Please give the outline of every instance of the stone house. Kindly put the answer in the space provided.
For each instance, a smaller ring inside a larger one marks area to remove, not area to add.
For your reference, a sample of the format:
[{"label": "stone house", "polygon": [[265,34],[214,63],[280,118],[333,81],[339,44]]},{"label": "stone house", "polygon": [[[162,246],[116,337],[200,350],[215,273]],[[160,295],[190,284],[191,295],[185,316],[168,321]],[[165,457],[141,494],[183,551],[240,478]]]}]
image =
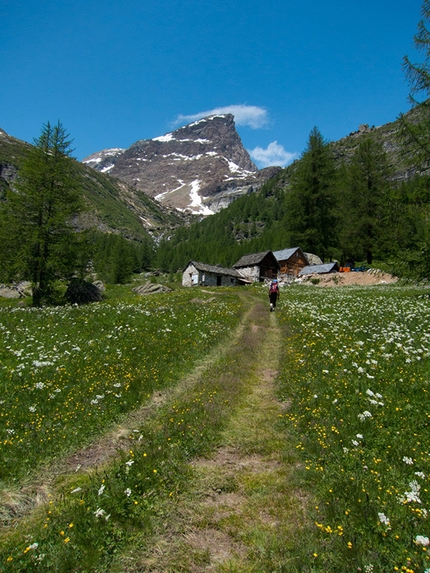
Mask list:
[{"label": "stone house", "polygon": [[243,256],[239,261],[233,265],[233,268],[240,272],[240,274],[251,282],[261,282],[267,279],[277,278],[280,266],[272,251],[268,250],[263,252]]},{"label": "stone house", "polygon": [[186,287],[199,286],[234,286],[248,282],[240,272],[233,268],[225,268],[218,265],[210,265],[195,261],[190,261],[183,270],[182,277],[182,286]]}]

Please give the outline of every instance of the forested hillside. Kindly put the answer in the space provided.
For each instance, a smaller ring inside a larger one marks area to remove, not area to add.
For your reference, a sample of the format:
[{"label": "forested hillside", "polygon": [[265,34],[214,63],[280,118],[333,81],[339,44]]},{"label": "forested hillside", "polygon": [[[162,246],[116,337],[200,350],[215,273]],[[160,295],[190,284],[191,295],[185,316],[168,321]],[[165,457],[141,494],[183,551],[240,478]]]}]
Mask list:
[{"label": "forested hillside", "polygon": [[190,226],[178,229],[170,238],[161,242],[157,252],[157,264],[164,270],[177,271],[192,259],[212,264],[231,265],[246,253],[300,246],[304,251],[316,254],[326,261],[332,260],[374,263],[382,263],[392,271],[404,276],[426,277],[430,269],[430,239],[429,224],[430,202],[430,177],[420,174],[420,169],[411,170],[409,177],[399,178],[392,162],[392,156],[385,151],[383,143],[373,132],[365,134],[355,143],[350,152],[339,159],[339,146],[326,141],[315,127],[310,134],[307,147],[301,158],[264,185],[259,191],[240,198],[223,211]]},{"label": "forested hillside", "polygon": [[[32,145],[12,137],[0,129],[0,231],[2,248],[0,252],[0,283],[32,279],[38,283],[34,269],[43,247],[45,264],[52,267],[52,276],[68,279],[72,276],[81,275],[91,268],[102,280],[115,283],[127,281],[133,273],[152,267],[156,238],[186,221],[187,217],[177,211],[169,209],[124,183],[96,171],[72,158],[70,142],[65,131],[58,154],[58,160],[51,162],[54,158],[52,142],[46,140],[56,128],[64,131],[60,123],[57,127],[44,126],[41,137]],[[76,198],[70,209],[65,191],[71,189]],[[37,154],[38,149],[46,154],[43,159]],[[64,216],[67,210],[67,216],[58,218],[61,211]],[[55,187],[59,193],[52,193]]]}]

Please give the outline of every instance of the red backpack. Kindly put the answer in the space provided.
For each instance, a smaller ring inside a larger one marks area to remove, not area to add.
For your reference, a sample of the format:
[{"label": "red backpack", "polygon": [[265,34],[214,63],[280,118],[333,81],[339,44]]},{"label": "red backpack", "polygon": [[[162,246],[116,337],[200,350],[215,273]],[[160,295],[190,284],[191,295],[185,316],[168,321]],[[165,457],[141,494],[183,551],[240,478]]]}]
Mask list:
[{"label": "red backpack", "polygon": [[269,293],[277,293],[278,291],[278,283],[272,282],[270,285]]}]

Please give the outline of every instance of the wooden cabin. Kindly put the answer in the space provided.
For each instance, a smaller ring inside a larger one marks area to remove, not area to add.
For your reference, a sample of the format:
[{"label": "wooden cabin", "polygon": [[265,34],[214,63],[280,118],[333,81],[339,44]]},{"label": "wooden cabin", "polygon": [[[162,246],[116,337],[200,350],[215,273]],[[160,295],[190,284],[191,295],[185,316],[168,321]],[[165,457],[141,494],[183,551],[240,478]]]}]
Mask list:
[{"label": "wooden cabin", "polygon": [[274,278],[277,278],[280,266],[272,251],[268,250],[263,252],[243,256],[239,261],[233,265],[233,268],[240,272],[241,275],[252,282],[261,282],[266,279],[270,280]]},{"label": "wooden cabin", "polygon": [[291,248],[273,252],[280,266],[280,274],[294,277],[298,276],[300,271],[305,267],[309,265],[309,262],[305,254],[299,246],[294,248]]}]

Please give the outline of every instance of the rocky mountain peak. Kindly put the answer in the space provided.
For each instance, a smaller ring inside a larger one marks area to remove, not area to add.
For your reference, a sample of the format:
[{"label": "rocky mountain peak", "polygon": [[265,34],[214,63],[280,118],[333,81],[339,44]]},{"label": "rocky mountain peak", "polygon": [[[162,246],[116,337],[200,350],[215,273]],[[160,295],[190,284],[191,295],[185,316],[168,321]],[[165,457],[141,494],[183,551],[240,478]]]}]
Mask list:
[{"label": "rocky mountain peak", "polygon": [[124,181],[150,196],[171,207],[205,215],[215,212],[226,206],[237,196],[248,191],[254,186],[259,187],[265,180],[246,151],[236,130],[233,115],[225,114],[205,117],[162,136],[147,140],[139,140],[126,150],[114,149],[101,151],[82,160],[96,169],[106,172]]}]

